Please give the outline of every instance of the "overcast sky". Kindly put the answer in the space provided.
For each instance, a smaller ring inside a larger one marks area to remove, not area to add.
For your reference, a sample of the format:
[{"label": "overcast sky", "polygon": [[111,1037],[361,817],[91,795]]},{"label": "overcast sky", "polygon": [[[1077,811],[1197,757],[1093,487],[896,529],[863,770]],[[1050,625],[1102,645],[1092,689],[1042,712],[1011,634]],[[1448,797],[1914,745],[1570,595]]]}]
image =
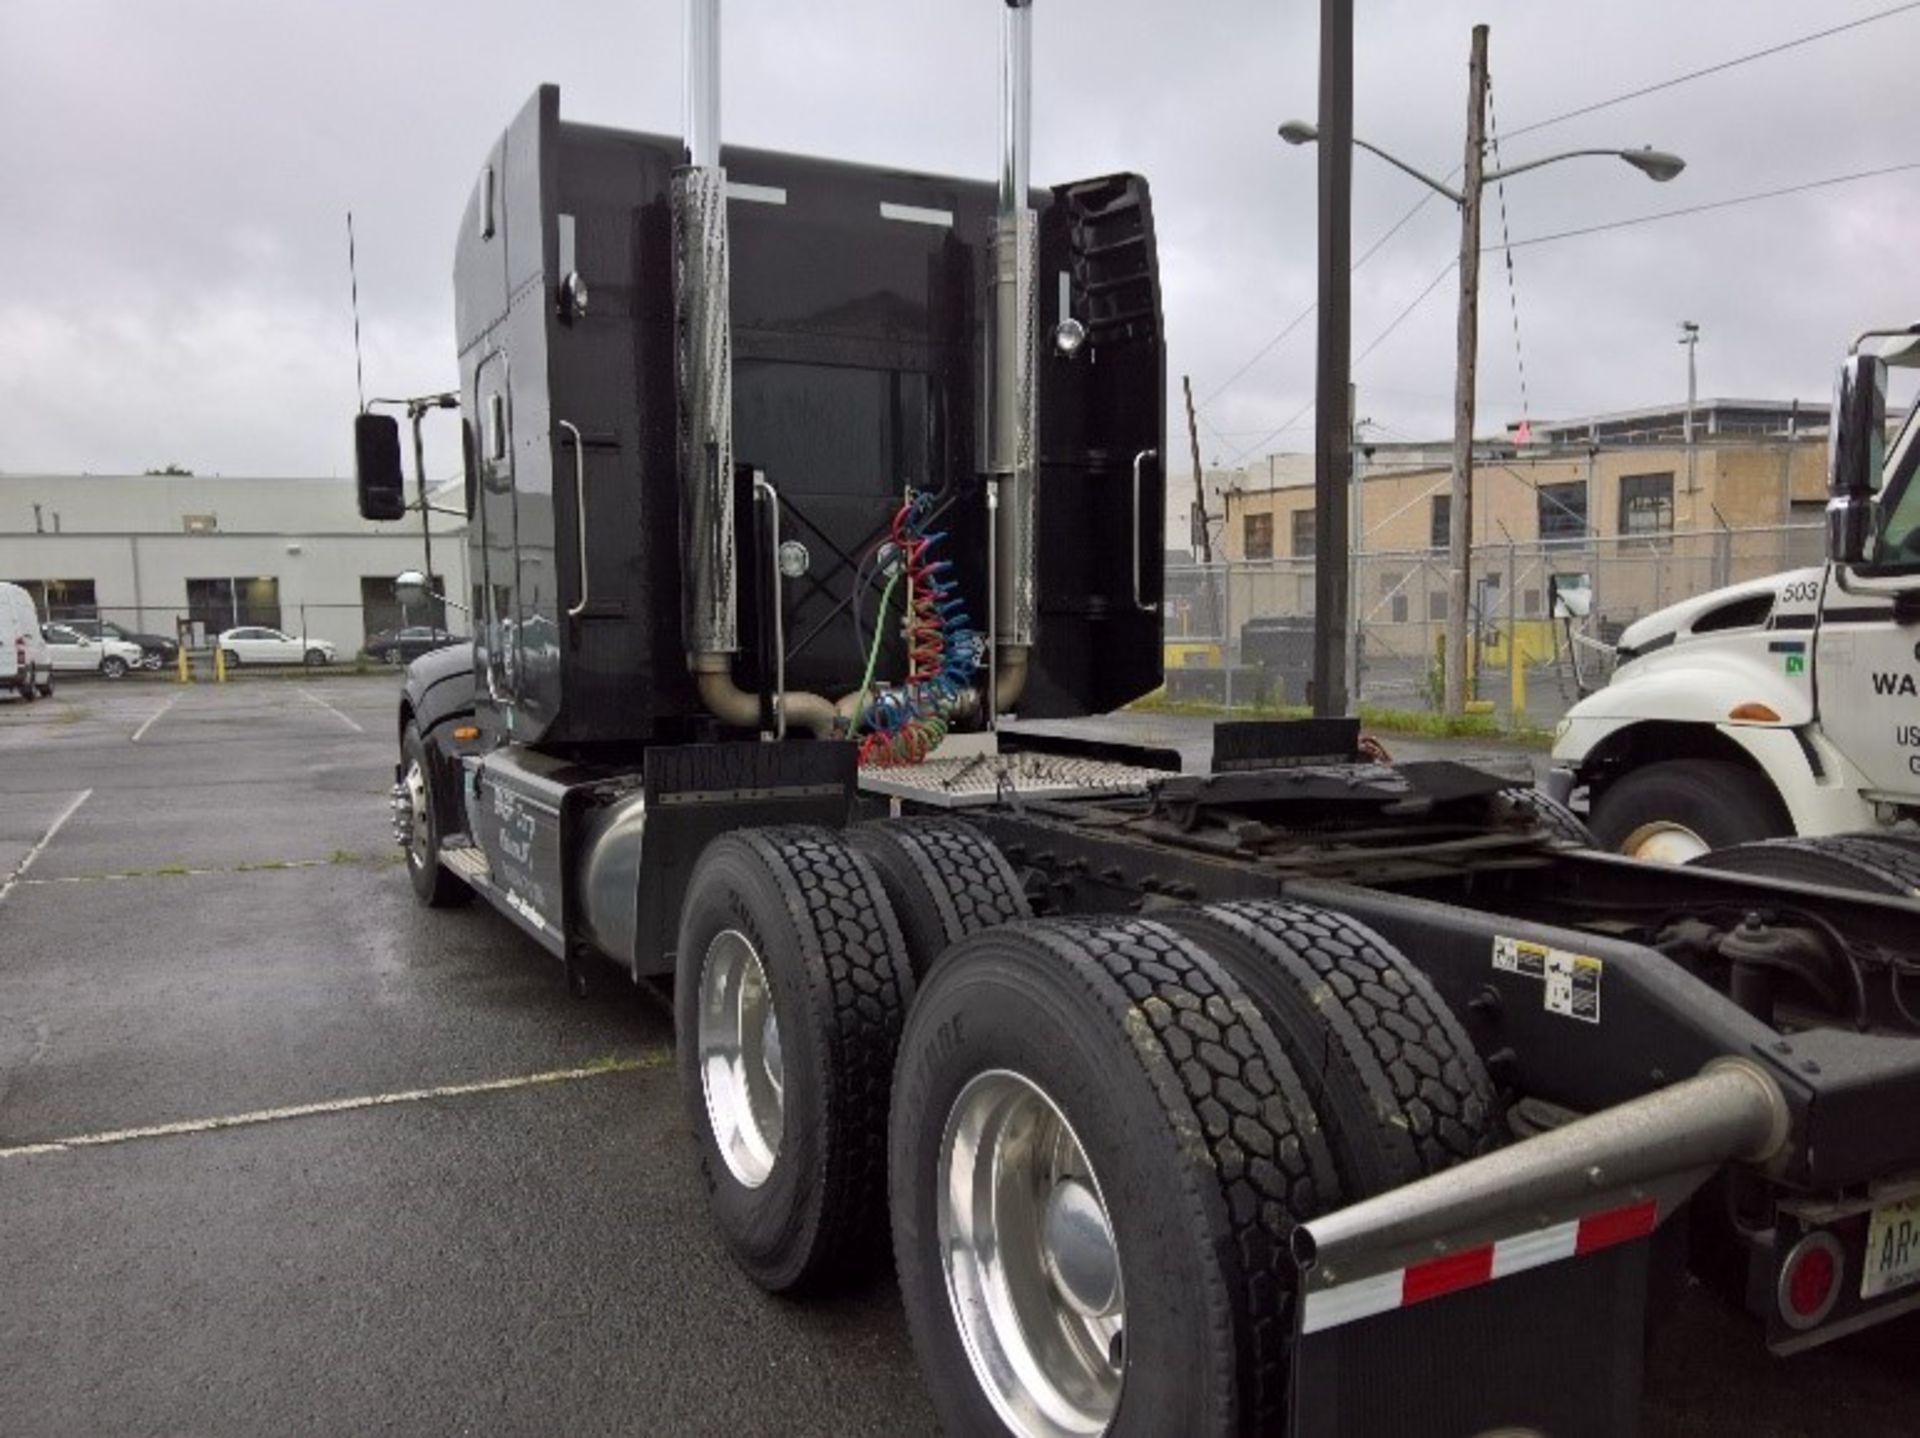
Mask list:
[{"label": "overcast sky", "polygon": [[[456,385],[450,270],[456,220],[486,147],[539,82],[557,82],[567,118],[673,133],[680,127],[680,0],[0,0],[0,470],[120,472],[175,462],[204,473],[347,474],[354,385],[343,216],[356,212],[368,390],[409,394]],[[1314,153],[1276,140],[1278,121],[1315,112],[1317,4],[1252,0],[1037,0],[1035,182],[1135,168],[1153,181],[1163,269],[1172,403],[1184,371],[1202,399],[1207,463],[1310,448],[1314,328],[1310,319],[1219,394],[1231,375],[1314,298]],[[1696,216],[1515,249],[1518,313],[1533,416],[1562,417],[1671,401],[1685,394],[1677,321],[1698,320],[1703,395],[1825,400],[1832,365],[1861,327],[1915,319],[1920,170]],[[1582,160],[1516,179],[1506,191],[1513,240],[1920,159],[1909,121],[1919,10],[1512,140],[1506,164],[1574,147],[1654,145],[1686,156],[1686,174],[1660,186],[1613,160]],[[1439,175],[1460,162],[1470,25],[1489,22],[1495,117],[1506,130],[1889,6],[1893,0],[1612,0],[1606,5],[1538,0],[1360,0],[1356,25],[1357,133]],[[990,176],[996,167],[998,3],[974,0],[726,0],[724,133],[733,141],[943,172]],[[1449,277],[1356,369],[1361,411],[1382,439],[1443,435],[1449,425],[1455,294]],[[1455,212],[1439,200],[1424,207],[1354,279],[1356,356],[1444,271],[1458,248]],[[1522,413],[1504,261],[1489,255],[1484,272],[1480,398],[1483,433]],[[1357,255],[1420,198],[1414,181],[1357,154],[1353,228]],[[1501,237],[1501,213],[1490,196],[1487,241]]]}]

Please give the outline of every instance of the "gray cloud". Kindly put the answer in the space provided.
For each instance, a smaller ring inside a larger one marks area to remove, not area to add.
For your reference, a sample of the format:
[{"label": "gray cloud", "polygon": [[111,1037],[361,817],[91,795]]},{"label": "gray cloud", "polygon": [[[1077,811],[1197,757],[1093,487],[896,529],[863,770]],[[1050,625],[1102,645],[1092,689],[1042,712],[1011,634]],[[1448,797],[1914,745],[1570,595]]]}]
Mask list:
[{"label": "gray cloud", "polygon": [[[343,214],[357,213],[369,388],[409,393],[452,383],[450,246],[479,156],[536,83],[559,82],[569,117],[665,132],[679,129],[678,1],[259,4],[259,0],[12,0],[0,9],[0,274],[0,468],[110,471],[176,461],[207,472],[345,473],[353,386]],[[1050,180],[1133,167],[1153,179],[1163,255],[1171,370],[1208,395],[1313,298],[1314,158],[1274,139],[1278,120],[1314,112],[1316,6],[1235,0],[1039,0],[1035,177]],[[1684,382],[1675,322],[1700,321],[1702,389],[1715,394],[1818,397],[1849,335],[1868,324],[1912,318],[1904,241],[1920,212],[1920,172],[1514,252],[1532,413],[1562,415],[1668,400]],[[1505,198],[1514,239],[1920,158],[1906,131],[1907,60],[1920,42],[1919,11],[1521,138],[1506,148],[1509,162],[1575,146],[1656,144],[1688,156],[1687,174],[1662,187],[1617,164],[1589,160],[1516,179]],[[919,168],[988,175],[994,166],[998,5],[988,0],[729,0],[726,132],[739,141]],[[1882,6],[1853,0],[1842,10],[1771,0],[1593,6],[1376,0],[1358,14],[1357,126],[1370,139],[1439,174],[1460,160],[1468,27],[1490,21],[1496,116],[1505,129]],[[1435,435],[1448,426],[1454,319],[1449,279],[1358,370],[1362,410],[1391,435]],[[1208,461],[1257,444],[1312,398],[1311,321],[1205,407]],[[1454,256],[1456,222],[1440,202],[1426,206],[1355,279],[1355,351],[1373,339]],[[1504,262],[1488,257],[1482,315],[1481,407],[1489,428],[1520,415]],[[1356,249],[1383,233],[1419,196],[1412,181],[1360,154],[1353,207]],[[1307,448],[1305,418],[1266,447]]]}]

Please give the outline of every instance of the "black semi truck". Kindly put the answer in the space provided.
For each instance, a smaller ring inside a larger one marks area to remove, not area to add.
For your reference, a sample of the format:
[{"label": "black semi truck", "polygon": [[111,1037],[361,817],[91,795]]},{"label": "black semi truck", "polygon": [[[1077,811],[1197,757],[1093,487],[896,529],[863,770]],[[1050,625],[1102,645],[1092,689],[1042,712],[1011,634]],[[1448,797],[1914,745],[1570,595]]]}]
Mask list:
[{"label": "black semi truck", "polygon": [[[1688,1264],[1749,1308],[1783,1353],[1920,1307],[1919,841],[1904,836],[1764,843],[1668,869],[1594,852],[1571,813],[1469,766],[1374,762],[1351,721],[1218,725],[1210,773],[1180,774],[1176,755],[1041,736],[1004,720],[1106,712],[1160,683],[1164,350],[1151,195],[1135,174],[1032,188],[1027,175],[1029,5],[1003,2],[1005,134],[997,185],[718,145],[718,4],[692,0],[686,136],[633,134],[561,120],[557,90],[541,88],[488,155],[460,228],[455,272],[475,644],[414,662],[396,720],[395,830],[424,903],[485,898],[584,982],[607,966],[672,990],[682,1082],[726,1245],[755,1282],[781,1293],[847,1285],[892,1259],[925,1380],[951,1433],[1617,1434],[1634,1429],[1644,1345]],[[396,424],[357,420],[362,513],[403,513]]]}]

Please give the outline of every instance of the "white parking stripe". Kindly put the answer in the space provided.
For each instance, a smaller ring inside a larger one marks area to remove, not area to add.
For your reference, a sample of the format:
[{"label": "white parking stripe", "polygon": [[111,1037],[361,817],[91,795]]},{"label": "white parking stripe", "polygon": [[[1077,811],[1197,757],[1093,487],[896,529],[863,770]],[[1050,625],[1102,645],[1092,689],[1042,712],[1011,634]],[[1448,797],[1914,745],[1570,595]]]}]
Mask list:
[{"label": "white parking stripe", "polygon": [[48,829],[0,886],[0,902],[4,902],[32,865],[76,811],[89,799],[94,791],[90,787],[77,795],[59,815]]},{"label": "white parking stripe", "polygon": [[361,724],[331,704],[302,687],[298,691],[301,695],[338,718],[355,732],[365,733]]},{"label": "white parking stripe", "polygon": [[156,721],[170,710],[182,697],[181,693],[176,693],[138,727],[131,737],[131,742],[138,743]]},{"label": "white parking stripe", "polygon": [[0,1149],[0,1160],[58,1154],[81,1148],[115,1145],[144,1139],[189,1135],[315,1116],[474,1094],[499,1092],[588,1079],[602,1075],[661,1067],[671,1061],[671,1054],[663,1048],[633,1058],[529,1075],[334,1100],[78,1136]]}]

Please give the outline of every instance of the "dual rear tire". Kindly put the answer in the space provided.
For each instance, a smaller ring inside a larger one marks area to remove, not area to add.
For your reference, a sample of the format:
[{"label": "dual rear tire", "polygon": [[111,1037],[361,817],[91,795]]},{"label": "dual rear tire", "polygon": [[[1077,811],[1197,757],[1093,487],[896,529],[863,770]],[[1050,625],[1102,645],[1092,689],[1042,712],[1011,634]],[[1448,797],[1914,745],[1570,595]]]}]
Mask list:
[{"label": "dual rear tire", "polygon": [[954,1433],[1239,1433],[1283,1427],[1296,1270],[1287,1245],[1299,1222],[1485,1150],[1496,1129],[1491,1085],[1465,1034],[1423,977],[1385,941],[1347,918],[1306,906],[1264,901],[1140,917],[1029,918],[1025,893],[1002,855],[964,821],[935,820],[866,825],[846,836],[819,829],[750,830],[717,839],[698,862],[683,911],[677,983],[681,1075],[726,1245],[754,1280],[777,1291],[848,1281],[879,1262],[888,1230],[913,1342],[943,1427]]}]

